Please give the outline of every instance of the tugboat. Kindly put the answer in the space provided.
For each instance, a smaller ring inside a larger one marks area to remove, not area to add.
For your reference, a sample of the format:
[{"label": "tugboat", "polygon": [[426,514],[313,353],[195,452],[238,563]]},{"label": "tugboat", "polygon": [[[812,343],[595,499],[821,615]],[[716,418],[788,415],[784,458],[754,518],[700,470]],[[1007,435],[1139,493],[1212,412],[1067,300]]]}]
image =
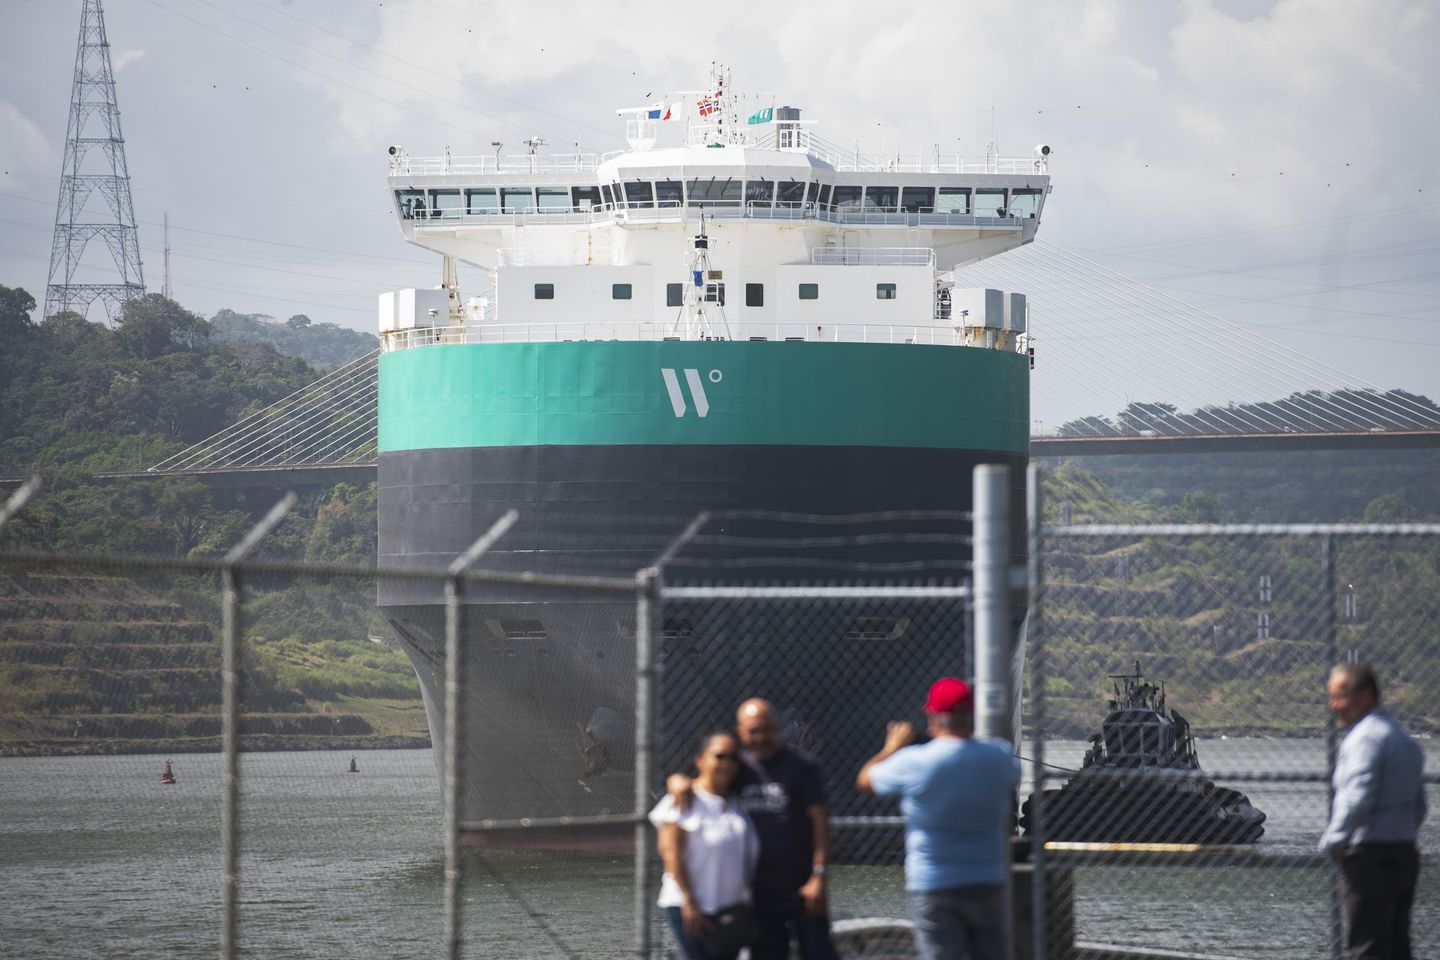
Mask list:
[{"label": "tugboat", "polygon": [[[1043,798],[1046,840],[1079,842],[1186,843],[1252,843],[1262,837],[1266,815],[1254,807],[1241,792],[1215,785],[1201,770],[1190,725],[1174,708],[1167,713],[1165,685],[1145,683],[1137,660],[1134,674],[1111,675],[1115,696],[1099,733],[1093,735],[1081,769],[1060,788],[1045,790]],[[1033,796],[1022,806],[1020,825],[1026,834],[1030,833]]]},{"label": "tugboat", "polygon": [[159,782],[163,785],[171,785],[176,783],[177,781],[172,769],[171,762],[167,760],[164,765]]}]

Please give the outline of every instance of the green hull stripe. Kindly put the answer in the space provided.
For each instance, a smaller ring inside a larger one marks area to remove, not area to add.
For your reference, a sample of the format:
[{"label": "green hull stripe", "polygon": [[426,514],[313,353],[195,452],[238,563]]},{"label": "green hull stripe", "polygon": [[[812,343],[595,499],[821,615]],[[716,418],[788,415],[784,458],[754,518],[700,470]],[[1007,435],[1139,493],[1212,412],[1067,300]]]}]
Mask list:
[{"label": "green hull stripe", "polygon": [[1027,454],[1029,433],[1028,362],[1022,355],[989,350],[929,345],[704,341],[477,344],[419,347],[382,355],[379,370],[379,451],[468,447],[601,444],[827,445],[980,449]]}]

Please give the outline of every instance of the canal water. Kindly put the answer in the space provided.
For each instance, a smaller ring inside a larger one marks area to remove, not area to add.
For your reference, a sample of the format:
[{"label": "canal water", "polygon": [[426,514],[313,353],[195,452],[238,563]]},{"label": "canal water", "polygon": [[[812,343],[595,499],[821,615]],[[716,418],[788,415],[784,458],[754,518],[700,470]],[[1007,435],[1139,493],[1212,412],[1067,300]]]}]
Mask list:
[{"label": "canal water", "polygon": [[[171,756],[178,784],[160,785],[161,756],[0,759],[0,958],[150,958],[213,955],[218,946],[220,757],[205,754]],[[442,872],[439,790],[429,750],[359,752],[359,773],[346,773],[351,754],[324,752],[247,754],[243,758],[241,942],[244,955],[269,958],[434,957],[440,953]],[[1241,956],[1310,958],[1326,955],[1327,871],[1317,869],[1171,868],[1082,868],[1076,878],[1076,921],[1081,939]],[[565,851],[545,853],[510,852],[467,853],[465,907],[466,956],[493,958],[620,957],[632,938],[630,862],[623,856]],[[1240,785],[1269,817],[1263,851],[1309,853],[1325,819],[1324,785]],[[1323,744],[1315,741],[1202,741],[1201,757],[1209,769],[1323,770]],[[835,916],[904,916],[900,867],[838,867],[833,874]],[[1440,956],[1440,876],[1427,858],[1416,910],[1416,956]],[[1057,743],[1047,747],[1047,760],[1063,765],[1078,761],[1084,743]],[[1423,839],[1428,851],[1440,850],[1440,829],[1432,820]]]}]

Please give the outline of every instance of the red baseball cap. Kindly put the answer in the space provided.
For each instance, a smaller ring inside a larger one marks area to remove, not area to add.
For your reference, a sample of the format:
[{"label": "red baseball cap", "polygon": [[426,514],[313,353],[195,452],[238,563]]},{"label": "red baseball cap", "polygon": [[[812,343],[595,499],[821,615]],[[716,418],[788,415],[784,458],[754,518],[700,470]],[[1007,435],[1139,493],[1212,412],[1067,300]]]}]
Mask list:
[{"label": "red baseball cap", "polygon": [[931,687],[923,710],[928,713],[946,713],[969,712],[973,709],[973,697],[971,687],[963,680],[951,677],[938,679]]}]

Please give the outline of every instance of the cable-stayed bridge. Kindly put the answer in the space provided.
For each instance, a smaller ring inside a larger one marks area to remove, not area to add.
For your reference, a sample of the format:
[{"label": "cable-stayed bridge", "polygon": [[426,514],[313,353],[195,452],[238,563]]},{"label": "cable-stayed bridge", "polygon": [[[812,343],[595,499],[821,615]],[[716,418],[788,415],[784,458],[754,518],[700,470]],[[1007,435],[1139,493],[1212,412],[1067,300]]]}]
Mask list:
[{"label": "cable-stayed bridge", "polygon": [[[1028,293],[1037,363],[1032,379],[1032,456],[1440,447],[1440,408],[1421,396],[1375,386],[1054,245],[1040,242],[957,271],[956,286],[1014,289]],[[378,350],[326,374],[313,384],[137,475],[195,475],[213,483],[315,482],[373,478],[377,457],[377,378]]]}]

